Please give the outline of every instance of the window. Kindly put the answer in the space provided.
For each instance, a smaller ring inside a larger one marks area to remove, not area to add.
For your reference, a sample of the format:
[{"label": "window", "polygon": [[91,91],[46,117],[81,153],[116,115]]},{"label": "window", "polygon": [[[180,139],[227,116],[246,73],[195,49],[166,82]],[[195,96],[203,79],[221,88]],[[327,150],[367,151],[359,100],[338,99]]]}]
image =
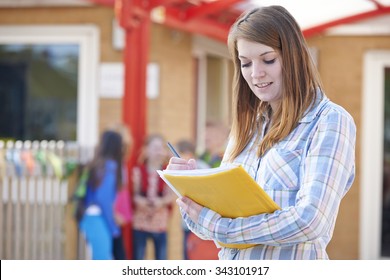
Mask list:
[{"label": "window", "polygon": [[39,44],[9,44],[0,46],[0,138],[16,140],[54,140],[77,141],[77,85],[78,79],[79,45],[75,44],[44,45]]},{"label": "window", "polygon": [[94,146],[97,141],[97,127],[98,109],[97,80],[99,41],[98,28],[91,26],[1,26],[0,31],[0,138],[24,140],[54,140],[75,141],[84,146]]}]

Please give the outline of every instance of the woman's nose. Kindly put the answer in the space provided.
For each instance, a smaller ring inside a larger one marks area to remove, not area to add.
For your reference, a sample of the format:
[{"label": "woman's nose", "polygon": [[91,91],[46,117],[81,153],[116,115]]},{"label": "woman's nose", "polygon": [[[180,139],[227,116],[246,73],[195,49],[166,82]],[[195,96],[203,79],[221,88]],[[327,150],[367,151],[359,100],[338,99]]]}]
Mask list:
[{"label": "woman's nose", "polygon": [[256,63],[253,63],[252,69],[252,73],[251,77],[254,78],[264,77],[265,76],[265,72],[264,68],[260,65]]}]

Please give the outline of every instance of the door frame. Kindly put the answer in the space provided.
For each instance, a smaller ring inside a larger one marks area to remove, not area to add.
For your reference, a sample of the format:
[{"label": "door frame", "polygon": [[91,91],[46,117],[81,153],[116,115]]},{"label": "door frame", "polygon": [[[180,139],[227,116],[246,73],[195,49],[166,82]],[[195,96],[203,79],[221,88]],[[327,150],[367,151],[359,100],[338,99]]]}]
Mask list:
[{"label": "door frame", "polygon": [[373,50],[365,53],[364,57],[363,76],[362,121],[362,134],[361,170],[361,178],[360,183],[361,187],[360,198],[360,259],[381,259],[381,231],[382,215],[383,161],[384,113],[384,67],[390,67],[390,50]]}]

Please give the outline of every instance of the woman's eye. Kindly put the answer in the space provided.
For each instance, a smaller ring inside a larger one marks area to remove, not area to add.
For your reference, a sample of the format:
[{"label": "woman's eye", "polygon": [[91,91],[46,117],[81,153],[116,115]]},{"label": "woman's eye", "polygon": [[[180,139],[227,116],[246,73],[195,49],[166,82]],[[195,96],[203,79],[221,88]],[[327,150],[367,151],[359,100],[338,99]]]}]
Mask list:
[{"label": "woman's eye", "polygon": [[276,58],[269,60],[264,60],[264,63],[267,64],[273,64],[275,62]]},{"label": "woman's eye", "polygon": [[241,66],[243,68],[249,67],[251,63],[249,62],[247,63],[242,63]]}]

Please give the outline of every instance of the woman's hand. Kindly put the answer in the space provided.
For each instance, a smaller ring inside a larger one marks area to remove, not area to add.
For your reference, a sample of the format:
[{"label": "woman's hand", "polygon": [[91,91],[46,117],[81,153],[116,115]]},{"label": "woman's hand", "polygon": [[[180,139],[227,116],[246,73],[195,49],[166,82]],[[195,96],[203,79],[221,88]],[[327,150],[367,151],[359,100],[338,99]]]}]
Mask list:
[{"label": "woman's hand", "polygon": [[186,160],[186,159],[176,157],[172,157],[170,160],[168,165],[166,169],[175,170],[189,170],[196,169],[197,167],[196,161],[193,159]]},{"label": "woman's hand", "polygon": [[149,200],[145,197],[142,196],[138,194],[135,194],[134,197],[134,203],[136,207],[145,208],[147,208],[150,204]]},{"label": "woman's hand", "polygon": [[203,207],[192,200],[186,197],[181,197],[183,198],[178,198],[176,201],[176,202],[180,208],[181,207],[183,211],[187,213],[187,214],[195,224],[196,222],[197,224],[200,213],[203,208]]},{"label": "woman's hand", "polygon": [[119,213],[114,213],[114,219],[117,225],[119,226],[123,226],[126,222],[125,218]]}]

